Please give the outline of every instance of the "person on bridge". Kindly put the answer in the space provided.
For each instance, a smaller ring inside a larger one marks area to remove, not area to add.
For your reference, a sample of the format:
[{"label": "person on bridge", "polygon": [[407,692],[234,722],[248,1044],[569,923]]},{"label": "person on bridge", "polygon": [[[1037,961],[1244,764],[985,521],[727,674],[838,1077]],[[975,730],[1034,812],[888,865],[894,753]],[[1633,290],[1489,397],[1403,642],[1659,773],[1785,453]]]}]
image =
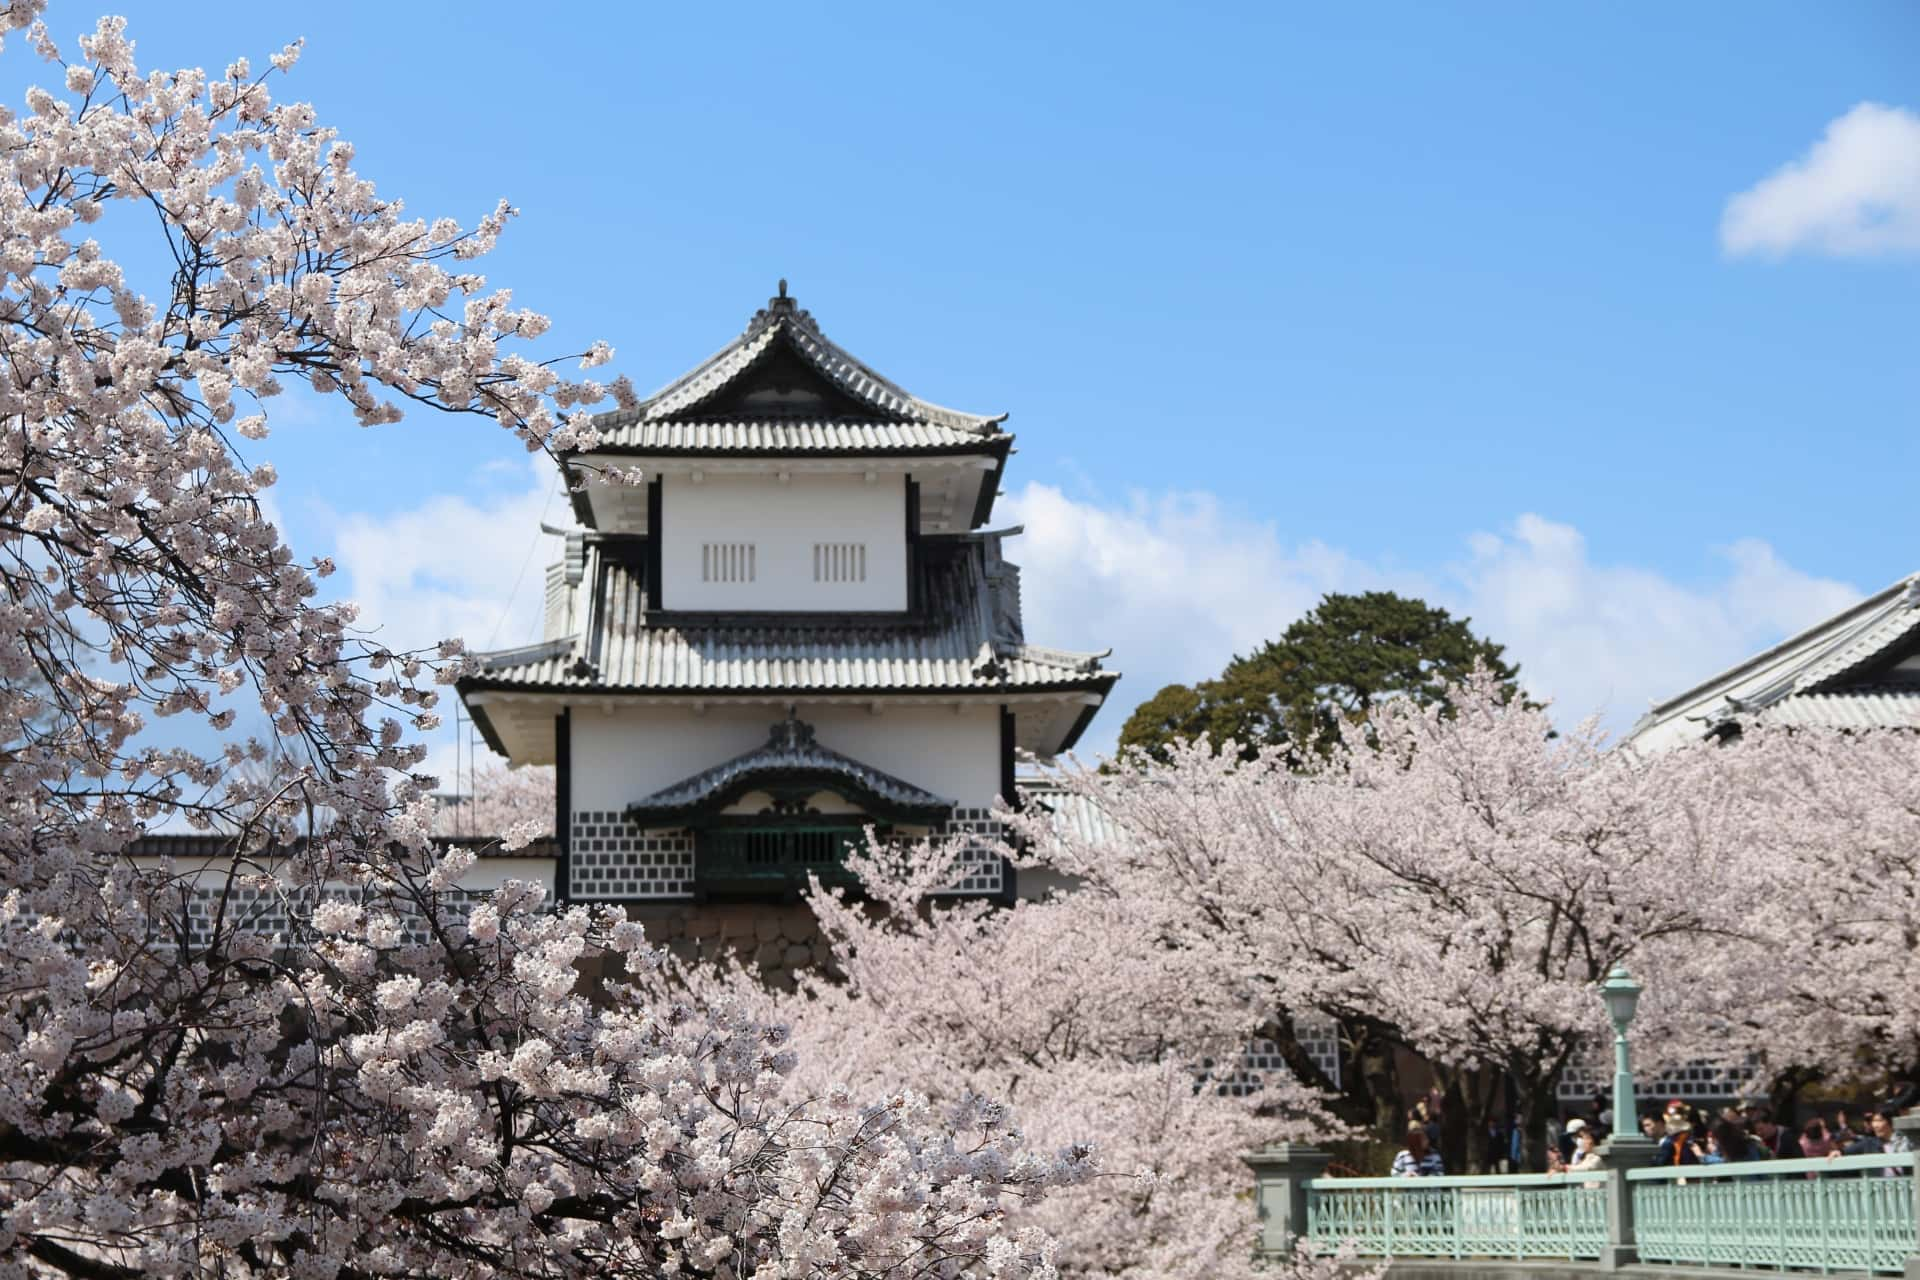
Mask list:
[{"label": "person on bridge", "polygon": [[1735,1120],[1723,1118],[1710,1132],[1708,1149],[1701,1161],[1708,1164],[1742,1162],[1769,1158],[1763,1141],[1749,1134],[1743,1126]]},{"label": "person on bridge", "polygon": [[1664,1117],[1665,1134],[1660,1143],[1654,1163],[1663,1166],[1682,1166],[1700,1164],[1702,1152],[1694,1142],[1692,1114],[1686,1104],[1678,1099],[1668,1104]]},{"label": "person on bridge", "polygon": [[1601,1156],[1598,1149],[1596,1131],[1593,1127],[1582,1122],[1581,1127],[1574,1131],[1575,1149],[1572,1159],[1567,1163],[1568,1172],[1584,1172],[1598,1170],[1602,1167]]},{"label": "person on bridge", "polygon": [[1430,1148],[1426,1128],[1417,1122],[1408,1126],[1406,1137],[1406,1147],[1395,1156],[1391,1169],[1391,1177],[1414,1177],[1441,1176],[1445,1171],[1441,1155]]},{"label": "person on bridge", "polygon": [[1762,1104],[1747,1108],[1746,1115],[1748,1127],[1755,1138],[1765,1146],[1769,1157],[1782,1159],[1804,1159],[1805,1153],[1794,1131],[1777,1123],[1770,1109]]},{"label": "person on bridge", "polygon": [[[1869,1131],[1838,1152],[1830,1152],[1827,1158],[1831,1159],[1840,1154],[1851,1155],[1901,1154],[1913,1151],[1912,1141],[1907,1135],[1896,1131],[1893,1126],[1894,1115],[1891,1108],[1878,1108],[1867,1113]],[[1891,1177],[1910,1176],[1905,1168],[1889,1166],[1874,1172],[1880,1176]]]}]

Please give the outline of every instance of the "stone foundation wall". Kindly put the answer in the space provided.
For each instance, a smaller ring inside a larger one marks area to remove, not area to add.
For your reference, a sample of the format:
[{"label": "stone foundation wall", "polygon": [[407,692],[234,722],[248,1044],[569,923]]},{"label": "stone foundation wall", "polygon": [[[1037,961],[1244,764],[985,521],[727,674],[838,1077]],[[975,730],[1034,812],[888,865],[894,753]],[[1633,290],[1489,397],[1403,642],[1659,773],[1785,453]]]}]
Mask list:
[{"label": "stone foundation wall", "polygon": [[810,908],[802,904],[739,904],[627,903],[627,916],[643,925],[650,940],[668,949],[685,962],[712,961],[731,951],[750,967],[757,969],[768,984],[785,991],[794,988],[794,975],[801,970],[825,967],[830,952]]}]

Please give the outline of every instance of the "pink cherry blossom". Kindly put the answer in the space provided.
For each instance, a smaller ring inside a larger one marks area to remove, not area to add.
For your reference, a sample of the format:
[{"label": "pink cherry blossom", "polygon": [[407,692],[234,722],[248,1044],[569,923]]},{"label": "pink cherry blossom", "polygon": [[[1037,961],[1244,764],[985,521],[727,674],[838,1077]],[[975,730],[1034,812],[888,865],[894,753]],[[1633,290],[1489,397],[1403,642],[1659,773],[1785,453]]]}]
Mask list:
[{"label": "pink cherry blossom", "polygon": [[[806,1092],[783,1029],[724,996],[702,1005],[648,993],[627,980],[659,962],[617,910],[554,909],[537,886],[510,882],[473,910],[451,890],[465,865],[431,846],[433,780],[414,775],[444,687],[468,667],[459,643],[395,654],[356,627],[356,609],[316,596],[330,562],[302,560],[262,513],[275,466],[261,454],[278,396],[299,381],[376,427],[411,411],[460,413],[542,450],[585,437],[564,415],[609,393],[529,348],[549,324],[477,272],[514,215],[504,201],[472,225],[413,217],[356,171],[354,151],[306,104],[273,96],[299,45],[270,58],[272,69],[141,71],[124,19],[103,19],[21,113],[0,114],[0,329],[8,370],[0,386],[0,853],[0,1270],[10,1275],[352,1277],[1053,1275],[1056,1245],[1041,1229],[1006,1222],[1008,1208],[1085,1178],[1085,1157],[1028,1145],[1005,1108],[941,1109],[908,1089]],[[173,820],[207,834],[211,855],[189,866],[136,865],[124,852],[147,827]],[[60,63],[37,0],[0,1],[0,26]],[[167,266],[138,280],[109,251],[145,235]],[[233,737],[234,709],[251,703],[265,719],[260,740]]]}]

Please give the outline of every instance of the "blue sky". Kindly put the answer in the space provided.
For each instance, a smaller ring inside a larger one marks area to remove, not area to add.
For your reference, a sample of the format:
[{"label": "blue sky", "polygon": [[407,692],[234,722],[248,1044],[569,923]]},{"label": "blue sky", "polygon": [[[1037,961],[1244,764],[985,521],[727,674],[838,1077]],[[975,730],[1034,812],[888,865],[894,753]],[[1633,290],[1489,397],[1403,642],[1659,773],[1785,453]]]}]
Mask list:
[{"label": "blue sky", "polygon": [[[1026,521],[1030,636],[1045,643],[1114,648],[1127,706],[1168,680],[1203,677],[1332,588],[1396,585],[1470,613],[1568,713],[1601,712],[1616,729],[1660,696],[1919,566],[1913,510],[1920,378],[1920,176],[1902,114],[1863,118],[1822,166],[1808,153],[1862,102],[1920,112],[1920,8],[1901,4],[1089,6],[339,4],[312,9],[204,2],[128,9],[143,65],[220,64],[308,39],[290,86],[358,146],[357,165],[420,214],[475,218],[503,195],[523,209],[487,272],[555,320],[555,352],[605,337],[634,382],[649,390],[728,340],[783,275],[830,335],[918,395],[975,411],[1008,411],[1020,441],[1003,512]],[[544,548],[531,535],[546,496],[515,443],[484,425],[418,419],[375,431],[293,404],[264,449],[279,467],[278,510],[299,548],[343,551],[346,585],[397,631],[456,622],[475,644],[524,640]],[[1725,230],[1730,201],[1797,161],[1809,171],[1756,197],[1744,236]],[[50,25],[64,41],[91,25],[92,9],[56,6]],[[1831,232],[1852,199],[1872,204],[1852,241]],[[1092,745],[1109,742],[1126,709],[1114,707]]]}]

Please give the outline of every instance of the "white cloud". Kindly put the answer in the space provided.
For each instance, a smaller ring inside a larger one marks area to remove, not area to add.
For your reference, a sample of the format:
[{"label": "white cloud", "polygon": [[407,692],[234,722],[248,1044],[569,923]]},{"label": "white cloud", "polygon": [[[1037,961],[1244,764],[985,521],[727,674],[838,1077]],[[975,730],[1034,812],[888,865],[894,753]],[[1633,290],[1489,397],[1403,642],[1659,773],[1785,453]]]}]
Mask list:
[{"label": "white cloud", "polygon": [[[1439,603],[1509,649],[1531,694],[1554,699],[1557,717],[1568,723],[1598,713],[1615,733],[1627,728],[1652,698],[1668,696],[1860,598],[1853,586],[1806,574],[1782,562],[1765,542],[1747,539],[1716,550],[1725,570],[1703,585],[1683,584],[1645,567],[1595,564],[1579,530],[1524,513],[1504,532],[1466,536],[1453,560],[1424,570],[1374,563],[1316,541],[1288,543],[1273,523],[1244,518],[1207,493],[1135,494],[1119,506],[1071,497],[1056,487],[1035,483],[1007,495],[999,513],[1027,529],[1008,549],[1023,569],[1027,634],[1035,643],[1115,651],[1109,665],[1126,677],[1083,745],[1091,752],[1110,748],[1129,710],[1165,684],[1207,678],[1234,656],[1274,637],[1328,591],[1397,590]],[[524,490],[480,502],[446,493],[393,516],[347,515],[338,520],[335,548],[341,594],[362,604],[362,619],[392,645],[421,645],[459,634],[473,647],[507,647],[534,638],[545,566],[559,548],[535,532],[541,519],[564,520],[564,497],[553,497],[550,471],[537,467]],[[446,706],[449,728],[433,736],[430,768],[453,784],[452,710]]]},{"label": "white cloud", "polygon": [[552,466],[539,457],[530,464],[524,489],[477,501],[455,494],[433,495],[418,507],[379,517],[354,512],[337,517],[333,554],[341,574],[335,581],[340,595],[361,605],[361,625],[376,628],[382,642],[393,648],[419,647],[457,636],[474,649],[510,647],[536,639],[546,563],[557,556],[557,541],[538,532],[540,522],[571,524]]},{"label": "white cloud", "polygon": [[[1164,684],[1212,676],[1232,656],[1273,637],[1329,590],[1388,584],[1386,576],[1316,541],[1287,547],[1273,525],[1236,517],[1206,493],[1135,494],[1127,505],[1116,509],[1074,500],[1053,486],[1033,483],[1003,499],[997,513],[1026,531],[1009,545],[1009,557],[1022,566],[1026,634],[1037,643],[1084,649],[1116,648],[1111,665],[1125,672],[1128,705],[1148,698]],[[1111,708],[1100,717],[1110,739],[1119,726]]]},{"label": "white cloud", "polygon": [[1810,576],[1782,563],[1765,543],[1747,540],[1719,550],[1727,572],[1703,586],[1687,586],[1646,568],[1594,564],[1577,529],[1525,514],[1505,533],[1466,538],[1459,561],[1429,573],[1375,565],[1314,541],[1289,547],[1273,525],[1237,519],[1205,493],[1132,498],[1123,508],[1073,500],[1051,486],[1035,484],[1009,496],[1000,509],[1027,527],[1009,553],[1024,568],[1027,633],[1037,643],[1116,650],[1110,664],[1126,678],[1085,743],[1091,751],[1110,747],[1129,709],[1168,683],[1210,677],[1233,655],[1274,637],[1328,591],[1394,590],[1421,596],[1473,621],[1475,630],[1505,645],[1533,695],[1553,699],[1557,718],[1569,723],[1597,713],[1616,734],[1630,725],[1651,698],[1669,695],[1860,598],[1853,586]]},{"label": "white cloud", "polygon": [[1507,646],[1531,693],[1553,699],[1557,718],[1568,724],[1595,713],[1616,733],[1630,726],[1652,699],[1670,696],[1793,632],[1832,614],[1861,598],[1848,584],[1813,577],[1781,562],[1766,543],[1749,539],[1716,550],[1727,566],[1725,575],[1702,586],[1683,585],[1645,567],[1594,564],[1577,529],[1529,514],[1521,516],[1505,535],[1478,534],[1469,539],[1469,557],[1452,571],[1437,601],[1471,616],[1478,631]]},{"label": "white cloud", "polygon": [[[551,464],[538,455],[529,461],[525,487],[479,501],[451,493],[432,496],[416,507],[381,516],[353,512],[331,518],[338,574],[327,584],[361,607],[359,626],[374,630],[381,642],[393,648],[421,648],[450,637],[461,637],[471,649],[506,648],[536,640],[544,601],[544,567],[559,554],[558,540],[539,533],[541,520],[564,526],[572,522]],[[465,790],[474,758],[484,760],[490,753],[448,695],[441,703],[442,727],[425,738],[430,753],[419,771],[440,778],[443,790]]]},{"label": "white cloud", "polygon": [[1920,114],[1864,101],[1829,124],[1824,135],[1804,156],[1728,200],[1719,230],[1724,251],[1732,255],[1755,254],[1776,257],[1799,251],[1849,257],[1920,251]]}]

